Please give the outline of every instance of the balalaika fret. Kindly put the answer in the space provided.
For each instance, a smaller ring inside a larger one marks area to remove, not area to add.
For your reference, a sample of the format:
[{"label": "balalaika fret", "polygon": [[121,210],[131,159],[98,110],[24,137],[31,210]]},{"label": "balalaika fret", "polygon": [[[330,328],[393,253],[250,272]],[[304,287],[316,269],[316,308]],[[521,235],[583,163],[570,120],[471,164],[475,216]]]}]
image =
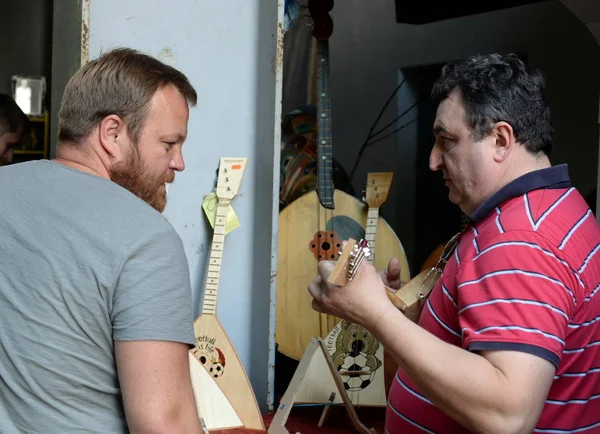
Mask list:
[{"label": "balalaika fret", "polygon": [[[365,238],[368,242],[371,248],[372,252],[375,252],[376,243],[376,239],[377,225],[379,214],[379,207],[373,208],[369,207],[367,215],[367,220],[365,228]],[[367,258],[368,262],[373,263],[374,259],[374,253]]]},{"label": "balalaika fret", "polygon": [[219,284],[223,246],[225,235],[227,212],[230,200],[224,199],[219,199],[216,215],[208,269],[205,287],[205,292],[202,313],[216,315],[216,307],[217,295]]}]

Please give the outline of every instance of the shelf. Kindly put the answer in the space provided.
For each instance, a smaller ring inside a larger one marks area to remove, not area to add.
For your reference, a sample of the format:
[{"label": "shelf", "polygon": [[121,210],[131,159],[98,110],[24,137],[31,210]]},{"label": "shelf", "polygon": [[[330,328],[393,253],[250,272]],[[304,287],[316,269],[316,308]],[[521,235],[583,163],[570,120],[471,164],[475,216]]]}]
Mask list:
[{"label": "shelf", "polygon": [[45,109],[42,115],[27,115],[30,123],[31,137],[31,143],[29,143],[30,149],[16,149],[12,152],[16,155],[20,155],[21,159],[25,158],[29,159],[34,158],[48,158],[49,144],[49,113]]}]

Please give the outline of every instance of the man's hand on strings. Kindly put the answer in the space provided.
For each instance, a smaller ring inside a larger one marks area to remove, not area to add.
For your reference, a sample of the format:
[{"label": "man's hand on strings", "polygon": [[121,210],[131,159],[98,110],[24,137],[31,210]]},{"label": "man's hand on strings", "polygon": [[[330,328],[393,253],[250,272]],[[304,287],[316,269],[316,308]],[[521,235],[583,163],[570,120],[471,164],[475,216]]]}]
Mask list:
[{"label": "man's hand on strings", "polygon": [[365,261],[359,267],[353,280],[342,287],[328,283],[327,279],[335,266],[335,262],[329,261],[320,261],[318,266],[319,275],[308,285],[308,290],[313,297],[312,308],[319,312],[333,315],[368,327],[376,322],[385,310],[391,303],[387,297],[381,276],[372,265]]}]

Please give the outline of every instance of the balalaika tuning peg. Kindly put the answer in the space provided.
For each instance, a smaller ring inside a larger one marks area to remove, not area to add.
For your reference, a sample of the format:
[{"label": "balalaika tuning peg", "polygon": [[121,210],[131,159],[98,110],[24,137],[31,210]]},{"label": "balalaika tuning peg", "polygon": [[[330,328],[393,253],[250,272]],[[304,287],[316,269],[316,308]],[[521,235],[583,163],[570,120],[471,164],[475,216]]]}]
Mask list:
[{"label": "balalaika tuning peg", "polygon": [[365,185],[361,192],[362,195],[361,200],[364,203],[366,203],[366,192],[367,186],[365,183]]},{"label": "balalaika tuning peg", "polygon": [[365,257],[368,258],[371,256],[372,252],[371,247],[369,243],[366,239],[361,239],[357,244],[359,245]]},{"label": "balalaika tuning peg", "polygon": [[348,281],[351,281],[354,277],[363,260],[370,257],[372,252],[369,244],[367,240],[361,239],[354,247],[350,255],[348,264],[347,275]]}]

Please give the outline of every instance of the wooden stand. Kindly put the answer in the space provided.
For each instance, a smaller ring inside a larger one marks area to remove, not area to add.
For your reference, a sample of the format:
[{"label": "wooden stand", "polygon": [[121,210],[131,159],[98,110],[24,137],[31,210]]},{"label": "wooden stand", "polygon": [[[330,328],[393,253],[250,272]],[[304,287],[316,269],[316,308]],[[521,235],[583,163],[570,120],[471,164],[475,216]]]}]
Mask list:
[{"label": "wooden stand", "polygon": [[330,377],[319,379],[323,382],[331,382],[336,391],[336,395],[340,397],[346,408],[346,410],[354,428],[358,433],[365,434],[376,434],[376,430],[368,428],[361,423],[351,402],[345,390],[338,372],[334,368],[332,360],[322,338],[313,338],[308,345],[291,381],[285,393],[269,428],[267,432],[270,434],[289,434],[289,431],[285,428],[285,424],[294,404],[297,393],[301,386],[310,365],[313,360],[323,358],[329,369]]}]

